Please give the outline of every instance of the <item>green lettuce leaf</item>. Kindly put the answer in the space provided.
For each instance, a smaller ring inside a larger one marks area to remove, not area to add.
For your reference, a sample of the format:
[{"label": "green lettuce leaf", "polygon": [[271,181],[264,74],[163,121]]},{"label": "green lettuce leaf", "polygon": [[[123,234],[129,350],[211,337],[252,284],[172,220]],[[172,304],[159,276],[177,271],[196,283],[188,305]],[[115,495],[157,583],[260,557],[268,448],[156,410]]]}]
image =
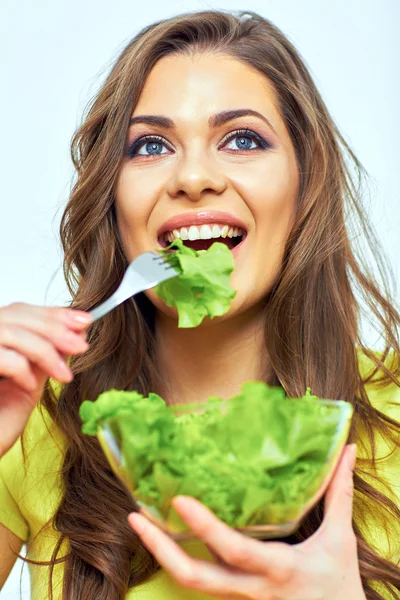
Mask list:
[{"label": "green lettuce leaf", "polygon": [[[159,250],[173,267],[181,273],[179,277],[172,278],[159,284],[155,287],[156,294],[169,306],[178,308],[178,327],[183,328],[197,327],[205,317],[213,318],[225,314],[229,309],[232,300],[236,294],[230,284],[230,276],[234,268],[234,260],[231,252],[227,246],[220,242],[214,242],[208,250],[196,251],[184,245],[181,239],[177,239],[165,249]],[[172,248],[177,248],[174,253],[169,252]]]},{"label": "green lettuce leaf", "polygon": [[282,388],[269,386],[262,382],[251,381],[243,385],[240,393],[227,401],[212,396],[205,404],[169,407],[159,395],[150,393],[147,398],[136,392],[112,390],[102,393],[95,402],[85,401],[81,406],[82,432],[95,436],[104,423],[111,423],[119,441],[124,461],[124,468],[129,475],[136,498],[173,526],[183,529],[184,525],[170,505],[173,495],[184,494],[194,496],[210,508],[222,520],[234,527],[267,523],[280,523],[294,518],[307,500],[315,492],[326,472],[326,465],[342,417],[337,407],[323,405],[308,387],[303,398],[287,398]]},{"label": "green lettuce leaf", "polygon": [[[149,413],[162,407],[165,406],[165,401],[156,394],[152,393],[146,398],[141,394],[135,391],[123,391],[112,389],[99,395],[96,401],[85,400],[81,405],[79,410],[79,414],[84,424],[82,428],[83,433],[90,435],[96,435],[98,426],[107,419],[111,419],[125,415],[132,415],[133,406],[136,413]],[[146,419],[150,418],[148,414]]]}]

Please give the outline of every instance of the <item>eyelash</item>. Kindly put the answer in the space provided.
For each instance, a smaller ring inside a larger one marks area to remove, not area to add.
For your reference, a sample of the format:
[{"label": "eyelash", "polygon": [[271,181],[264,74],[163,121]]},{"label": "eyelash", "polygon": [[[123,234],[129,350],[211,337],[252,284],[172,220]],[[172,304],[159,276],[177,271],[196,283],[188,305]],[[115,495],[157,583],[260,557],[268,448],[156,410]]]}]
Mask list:
[{"label": "eyelash", "polygon": [[[249,137],[259,144],[259,148],[253,148],[242,151],[246,152],[251,152],[255,150],[265,150],[273,148],[267,141],[253,131],[246,129],[242,129],[229,133],[225,140],[224,145],[236,137]],[[169,146],[161,136],[154,135],[150,136],[144,136],[133,142],[127,151],[127,155],[132,159],[138,155],[134,153],[139,150],[144,144],[153,141],[159,142],[167,146]],[[143,157],[158,156],[163,156],[159,154],[160,155],[139,155]],[[237,152],[241,152],[239,149]]]}]

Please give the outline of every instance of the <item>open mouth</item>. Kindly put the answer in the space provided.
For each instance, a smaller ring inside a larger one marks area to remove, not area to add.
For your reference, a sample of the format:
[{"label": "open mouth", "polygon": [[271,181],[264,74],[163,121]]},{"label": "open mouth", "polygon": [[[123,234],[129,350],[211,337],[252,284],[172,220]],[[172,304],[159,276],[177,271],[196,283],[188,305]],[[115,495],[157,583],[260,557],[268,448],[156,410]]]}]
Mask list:
[{"label": "open mouth", "polygon": [[231,251],[235,248],[247,237],[247,232],[242,228],[221,224],[204,224],[200,226],[192,225],[188,227],[184,227],[165,232],[159,236],[158,241],[160,245],[165,248],[176,239],[182,239],[184,245],[189,247],[197,251],[202,250],[206,250],[216,241],[226,244]]}]

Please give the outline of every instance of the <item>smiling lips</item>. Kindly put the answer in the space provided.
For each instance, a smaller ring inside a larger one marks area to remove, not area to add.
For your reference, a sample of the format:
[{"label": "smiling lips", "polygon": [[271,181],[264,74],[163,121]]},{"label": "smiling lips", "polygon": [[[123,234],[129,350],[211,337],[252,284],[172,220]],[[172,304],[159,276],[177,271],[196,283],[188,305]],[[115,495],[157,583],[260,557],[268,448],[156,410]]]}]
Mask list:
[{"label": "smiling lips", "polygon": [[186,213],[173,217],[164,223],[158,233],[158,240],[161,246],[165,247],[176,239],[182,239],[186,245],[196,250],[207,250],[215,240],[225,243],[231,250],[241,243],[247,235],[247,231],[243,222],[233,215],[219,211],[206,211],[199,213]]}]

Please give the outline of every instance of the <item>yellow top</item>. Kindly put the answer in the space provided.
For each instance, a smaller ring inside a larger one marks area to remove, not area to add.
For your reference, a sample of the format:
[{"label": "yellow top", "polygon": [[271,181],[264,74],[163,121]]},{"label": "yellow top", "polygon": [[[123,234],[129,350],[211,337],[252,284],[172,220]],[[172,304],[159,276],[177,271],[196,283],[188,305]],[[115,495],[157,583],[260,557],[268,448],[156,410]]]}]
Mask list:
[{"label": "yellow top", "polygon": [[[44,409],[35,408],[26,427],[26,445],[27,463],[24,467],[20,440],[19,439],[0,461],[0,521],[27,544],[28,558],[36,560],[49,560],[58,536],[57,532],[51,527],[45,529],[39,536],[35,537],[42,526],[52,517],[61,498],[61,486],[57,475],[62,463],[64,439]],[[203,600],[210,597],[178,586],[162,568],[147,582],[131,589],[127,595],[127,600]],[[393,537],[397,547],[390,547],[389,542],[383,530],[364,518],[360,525],[370,544],[374,546],[379,553],[396,563],[400,560],[400,526],[398,535]],[[400,388],[393,384],[384,389],[378,389],[371,383],[368,387],[369,398],[375,407],[400,421]],[[399,502],[400,494],[400,452],[396,451],[378,467],[378,474],[388,482],[393,491],[392,498]],[[48,600],[47,588],[49,568],[45,566],[37,566],[29,565],[31,580],[31,600]],[[198,540],[180,544],[192,555],[209,560],[214,560],[205,545]],[[64,566],[61,564],[54,567],[53,586],[54,600],[61,600],[62,579]],[[389,448],[385,440],[377,435],[377,456],[386,456]],[[360,361],[360,369],[362,373],[370,372],[372,364],[364,355]],[[66,541],[59,556],[68,551]],[[380,590],[385,599],[392,600],[385,592]],[[387,406],[388,401],[395,402],[396,406]],[[358,446],[358,456],[361,456],[361,445]]]}]

